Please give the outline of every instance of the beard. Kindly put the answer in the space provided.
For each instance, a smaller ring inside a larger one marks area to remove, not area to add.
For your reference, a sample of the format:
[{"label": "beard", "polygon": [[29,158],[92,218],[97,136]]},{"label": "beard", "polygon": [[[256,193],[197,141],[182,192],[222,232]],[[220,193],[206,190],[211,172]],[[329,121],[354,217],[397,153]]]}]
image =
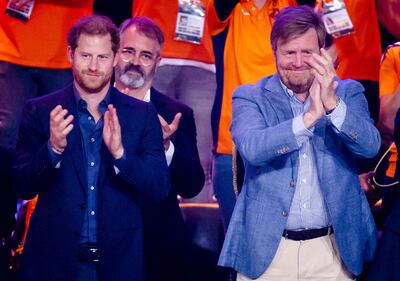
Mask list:
[{"label": "beard", "polygon": [[[314,78],[314,77],[309,71],[309,69],[283,69],[278,70],[278,72],[281,79],[284,85],[295,93],[301,93],[308,92],[313,82]],[[297,74],[292,71],[300,71],[302,70],[306,73],[302,74]]]},{"label": "beard", "polygon": [[155,73],[155,66],[151,69],[149,74],[146,74],[144,70],[141,66],[132,64],[128,64],[123,68],[118,65],[115,67],[116,75],[124,86],[130,89],[137,89],[143,87],[143,85],[153,77]]},{"label": "beard", "polygon": [[104,89],[110,81],[111,79],[112,73],[107,74],[103,72],[95,72],[88,70],[84,70],[78,71],[80,70],[73,69],[73,75],[74,79],[76,82],[82,89],[83,90],[88,93],[97,93]]}]

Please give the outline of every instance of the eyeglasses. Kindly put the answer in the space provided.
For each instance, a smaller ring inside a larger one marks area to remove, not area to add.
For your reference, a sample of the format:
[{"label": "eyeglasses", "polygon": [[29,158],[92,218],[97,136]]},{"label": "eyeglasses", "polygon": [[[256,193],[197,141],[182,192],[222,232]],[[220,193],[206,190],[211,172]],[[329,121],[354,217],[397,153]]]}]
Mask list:
[{"label": "eyeglasses", "polygon": [[[158,56],[159,55],[154,55],[150,53],[144,52],[140,52],[139,55],[138,60],[139,64],[143,66],[147,66],[151,65],[155,61]],[[136,51],[133,49],[129,48],[125,48],[120,50],[119,49],[119,53],[121,58],[124,62],[129,62],[133,60],[136,56]]]}]

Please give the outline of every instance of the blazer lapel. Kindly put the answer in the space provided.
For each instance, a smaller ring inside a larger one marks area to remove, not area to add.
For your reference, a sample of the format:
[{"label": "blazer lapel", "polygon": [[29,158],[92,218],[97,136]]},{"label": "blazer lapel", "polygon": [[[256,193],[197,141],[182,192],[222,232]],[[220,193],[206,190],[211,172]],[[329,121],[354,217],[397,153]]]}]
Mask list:
[{"label": "blazer lapel", "polygon": [[79,180],[84,193],[87,194],[87,178],[86,173],[85,160],[82,141],[82,137],[80,128],[77,108],[74,96],[72,87],[68,88],[64,95],[65,95],[63,100],[66,102],[62,105],[68,110],[68,112],[74,116],[73,125],[74,127],[67,137],[68,144],[67,145],[67,152],[70,156]]}]

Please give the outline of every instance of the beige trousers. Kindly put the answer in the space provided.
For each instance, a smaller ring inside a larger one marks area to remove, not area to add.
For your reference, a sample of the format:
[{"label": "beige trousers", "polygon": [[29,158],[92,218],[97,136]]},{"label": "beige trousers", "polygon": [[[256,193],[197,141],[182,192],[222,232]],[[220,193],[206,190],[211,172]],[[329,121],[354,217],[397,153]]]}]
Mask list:
[{"label": "beige trousers", "polygon": [[[301,241],[290,240],[282,237],[277,251],[271,264],[265,272],[260,277],[254,280],[263,281],[343,281],[356,280],[352,274],[346,270],[341,261],[333,234],[313,239]],[[248,281],[252,280],[243,275],[238,272],[237,281]]]}]

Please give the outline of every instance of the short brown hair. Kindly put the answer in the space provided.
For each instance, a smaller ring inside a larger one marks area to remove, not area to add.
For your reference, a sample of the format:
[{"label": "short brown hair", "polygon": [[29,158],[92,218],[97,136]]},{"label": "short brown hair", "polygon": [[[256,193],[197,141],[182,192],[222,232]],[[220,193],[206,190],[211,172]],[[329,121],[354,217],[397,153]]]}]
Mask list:
[{"label": "short brown hair", "polygon": [[288,7],[284,9],[277,15],[275,23],[273,25],[270,38],[271,45],[274,52],[277,50],[278,41],[285,43],[300,36],[304,34],[311,28],[315,29],[317,34],[319,46],[320,48],[324,47],[325,41],[326,31],[322,21],[321,16],[317,13],[310,7],[302,5],[304,6]]},{"label": "short brown hair", "polygon": [[110,34],[111,38],[112,48],[114,55],[118,50],[120,41],[119,36],[118,30],[114,23],[108,17],[104,16],[96,15],[89,16],[83,17],[76,22],[69,31],[67,35],[67,40],[68,46],[70,46],[72,50],[76,50],[78,40],[81,34],[94,35],[105,35]]}]

